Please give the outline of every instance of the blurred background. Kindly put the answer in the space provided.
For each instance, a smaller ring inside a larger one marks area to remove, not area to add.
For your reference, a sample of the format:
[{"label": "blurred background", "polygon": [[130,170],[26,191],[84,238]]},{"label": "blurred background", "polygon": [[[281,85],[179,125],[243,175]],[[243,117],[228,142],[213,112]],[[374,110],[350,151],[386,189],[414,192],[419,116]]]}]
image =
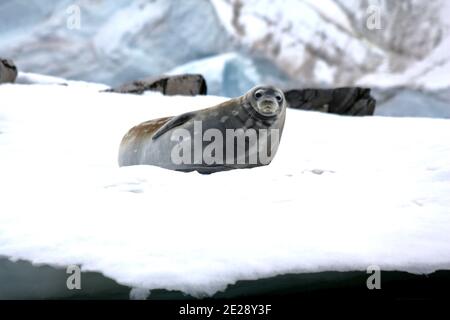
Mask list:
[{"label": "blurred background", "polygon": [[369,86],[378,100],[377,114],[404,116],[450,117],[450,2],[443,0],[403,0],[399,1],[379,0],[188,0],[57,0],[0,0],[0,57],[12,59],[20,71],[50,75],[71,79],[102,83],[114,86],[130,81],[163,74],[200,73],[207,79],[209,95],[238,96],[256,84],[263,83],[275,84],[285,89],[313,87]]}]

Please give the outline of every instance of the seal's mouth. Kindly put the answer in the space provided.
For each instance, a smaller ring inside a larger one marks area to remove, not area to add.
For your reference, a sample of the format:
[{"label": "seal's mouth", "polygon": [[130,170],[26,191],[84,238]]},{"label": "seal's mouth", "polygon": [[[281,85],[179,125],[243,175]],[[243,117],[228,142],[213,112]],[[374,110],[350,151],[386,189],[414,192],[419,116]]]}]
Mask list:
[{"label": "seal's mouth", "polygon": [[278,109],[278,105],[275,101],[269,100],[264,100],[260,102],[258,102],[258,108],[261,113],[268,115],[276,113]]}]

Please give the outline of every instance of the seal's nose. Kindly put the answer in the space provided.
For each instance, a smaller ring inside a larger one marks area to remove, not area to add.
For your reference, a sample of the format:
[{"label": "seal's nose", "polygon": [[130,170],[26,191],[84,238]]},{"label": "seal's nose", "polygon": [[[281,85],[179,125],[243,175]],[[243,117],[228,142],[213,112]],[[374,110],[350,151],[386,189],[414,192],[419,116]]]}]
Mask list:
[{"label": "seal's nose", "polygon": [[275,97],[273,96],[265,95],[263,99],[262,98],[262,103],[276,103],[277,101]]},{"label": "seal's nose", "polygon": [[278,104],[275,97],[264,97],[262,101],[260,102],[259,107],[262,112],[267,113],[275,113],[278,108]]}]

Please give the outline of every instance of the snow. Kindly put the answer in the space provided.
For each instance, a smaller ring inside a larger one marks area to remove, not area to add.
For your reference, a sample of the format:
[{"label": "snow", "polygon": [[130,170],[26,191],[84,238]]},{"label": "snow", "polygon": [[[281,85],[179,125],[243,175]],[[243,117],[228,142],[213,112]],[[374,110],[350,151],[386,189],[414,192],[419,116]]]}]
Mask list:
[{"label": "snow", "polygon": [[63,78],[45,75],[33,73],[26,72],[22,72],[18,71],[18,76],[15,83],[22,84],[58,85],[62,85],[64,86],[68,85],[73,86],[81,86],[88,89],[99,91],[109,89],[110,87],[106,85],[102,84],[98,84],[90,82],[70,80],[67,80]]},{"label": "snow", "polygon": [[352,32],[352,28],[351,24],[348,20],[348,18],[336,2],[332,0],[324,0],[320,2],[320,6],[317,1],[311,0],[304,1],[316,9],[319,12],[327,19],[333,21],[348,32],[350,33]]},{"label": "snow", "polygon": [[403,73],[381,73],[368,74],[357,81],[357,85],[362,86],[376,86],[380,88],[398,87],[402,86],[431,91],[435,90],[446,89],[450,87],[450,78],[447,76],[450,71],[450,60],[448,53],[450,50],[450,37],[446,37],[439,46],[437,46],[427,58],[414,64]]},{"label": "snow", "polygon": [[210,106],[226,99],[212,96],[186,97],[165,97],[157,93],[140,96],[97,92],[85,86],[29,85],[1,85],[0,115],[0,255],[58,266],[81,264],[84,271],[97,271],[135,289],[133,296],[138,300],[156,288],[178,290],[198,296],[211,295],[238,280],[263,278],[290,272],[365,270],[370,265],[378,265],[383,270],[399,270],[422,274],[450,267],[450,144],[450,120],[417,118],[345,117],[289,109],[279,151],[272,164],[266,167],[205,175],[175,172],[149,166],[117,167],[117,152],[121,137],[132,126],[145,120]]}]

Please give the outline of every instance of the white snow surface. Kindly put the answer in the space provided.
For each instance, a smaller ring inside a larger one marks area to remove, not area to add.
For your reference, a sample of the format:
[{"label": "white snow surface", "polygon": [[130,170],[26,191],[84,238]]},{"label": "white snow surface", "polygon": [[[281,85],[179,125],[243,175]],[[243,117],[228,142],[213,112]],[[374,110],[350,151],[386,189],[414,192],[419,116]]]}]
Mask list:
[{"label": "white snow surface", "polygon": [[362,86],[373,86],[381,88],[398,87],[402,86],[428,90],[436,90],[445,89],[450,87],[450,78],[448,74],[450,71],[450,60],[448,52],[450,51],[450,37],[446,37],[442,42],[426,59],[416,63],[403,73],[378,73],[366,75],[357,81],[356,84]]},{"label": "white snow surface", "polygon": [[317,272],[327,270],[364,270],[373,263],[385,270],[401,270],[416,273],[428,273],[438,269],[450,269],[450,120],[417,118],[345,117],[288,109],[285,129],[278,154],[269,166],[246,170],[237,170],[208,175],[176,172],[150,166],[117,167],[118,146],[124,133],[133,125],[154,118],[206,107],[224,101],[222,97],[165,97],[157,93],[140,96],[98,92],[84,86],[24,85],[0,85],[0,254],[15,259],[25,259],[34,263],[61,266],[79,263],[84,271],[97,271],[133,288],[178,290],[198,296],[212,295],[238,280],[263,278],[286,273]]},{"label": "white snow surface", "polygon": [[22,84],[35,84],[46,85],[81,86],[88,89],[99,91],[105,90],[110,88],[109,86],[102,84],[95,83],[82,81],[68,80],[63,78],[45,75],[33,73],[25,72],[19,72],[15,83]]}]

